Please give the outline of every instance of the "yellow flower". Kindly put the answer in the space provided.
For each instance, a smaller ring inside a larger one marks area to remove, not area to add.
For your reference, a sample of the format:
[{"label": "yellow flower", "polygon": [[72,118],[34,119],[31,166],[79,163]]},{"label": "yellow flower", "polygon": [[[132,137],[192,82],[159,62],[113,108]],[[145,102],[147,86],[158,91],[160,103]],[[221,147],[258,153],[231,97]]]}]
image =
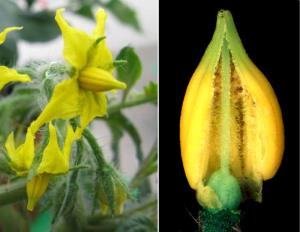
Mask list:
[{"label": "yellow flower", "polygon": [[37,169],[37,175],[32,178],[27,184],[27,194],[28,200],[27,209],[32,211],[36,204],[46,190],[48,185],[50,175],[55,175],[67,173],[69,169],[69,163],[71,151],[72,144],[75,139],[75,134],[71,125],[68,124],[66,136],[63,149],[59,147],[57,135],[55,125],[54,127],[50,121],[49,126],[49,142],[43,152],[42,160]]},{"label": "yellow flower", "polygon": [[210,209],[233,209],[237,208],[241,200],[250,197],[260,201],[261,199],[262,181],[272,178],[280,166],[284,147],[284,135],[282,118],[280,108],[273,90],[265,77],[252,62],[246,54],[237,32],[231,15],[229,11],[220,11],[218,15],[216,29],[211,42],[208,47],[187,88],[182,108],[180,124],[180,138],[182,159],[186,176],[191,187],[196,190],[198,202],[203,206]]},{"label": "yellow flower", "polygon": [[[27,184],[28,205],[27,206],[28,210],[32,210],[37,202],[47,189],[50,175],[55,175],[67,173],[69,169],[69,163],[72,144],[76,138],[72,126],[68,123],[67,128],[66,137],[64,143],[63,150],[59,147],[56,129],[50,121],[49,126],[49,141],[43,152],[41,161],[37,169],[36,174]],[[30,127],[29,127],[26,134],[25,142],[16,149],[13,132],[10,134],[5,144],[6,151],[10,159],[11,168],[15,171],[18,176],[23,176],[27,175],[32,165],[35,153],[34,136]]]},{"label": "yellow flower", "polygon": [[[0,66],[0,90],[7,84],[10,82],[28,82],[31,80],[29,76],[24,74],[21,74],[17,73],[17,71],[13,69],[10,69],[4,66]],[[8,33],[15,30],[20,30],[23,28],[21,27],[8,27],[10,28],[6,28],[4,31],[0,32],[0,45],[4,42]]]},{"label": "yellow flower", "polygon": [[113,68],[113,60],[112,55],[106,45],[104,37],[104,26],[107,15],[101,8],[96,14],[97,23],[96,27],[91,35],[70,26],[64,19],[62,15],[63,9],[57,10],[55,18],[61,30],[64,41],[64,48],[63,52],[65,60],[73,67],[74,73],[71,77],[63,81],[56,86],[49,102],[38,118],[33,122],[32,126],[35,133],[43,124],[54,119],[68,119],[80,116],[80,126],[75,133],[79,136],[85,127],[97,116],[104,116],[106,113],[106,98],[103,92],[109,90],[126,88],[125,84],[115,79],[112,74]]},{"label": "yellow flower", "polygon": [[18,176],[23,176],[27,174],[32,164],[34,157],[34,136],[31,131],[29,127],[26,134],[25,142],[16,148],[15,147],[14,135],[13,132],[9,135],[6,141],[5,146],[8,156],[10,159],[10,165],[12,169],[16,172]]}]

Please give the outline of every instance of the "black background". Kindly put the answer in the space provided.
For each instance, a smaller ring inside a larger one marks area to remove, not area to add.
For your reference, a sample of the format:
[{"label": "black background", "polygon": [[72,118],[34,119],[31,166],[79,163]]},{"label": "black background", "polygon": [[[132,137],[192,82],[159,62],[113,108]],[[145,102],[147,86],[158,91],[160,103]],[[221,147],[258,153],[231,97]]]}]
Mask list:
[{"label": "black background", "polygon": [[[180,156],[179,133],[179,123],[181,107],[185,91],[188,83],[212,37],[215,27],[217,13],[219,9],[227,9],[231,11],[238,31],[246,51],[252,60],[268,79],[276,93],[282,110],[285,128],[285,150],[282,165],[274,178],[264,183],[263,192],[263,203],[247,202],[241,205],[242,211],[242,218],[241,227],[242,231],[298,231],[299,217],[298,209],[299,205],[299,57],[299,1],[234,1],[220,3],[216,1],[191,1],[160,1],[159,12],[159,52],[160,56],[159,99],[159,176],[160,180],[159,191],[159,225],[160,231],[197,231],[197,224],[194,220],[199,209],[194,191],[190,189],[184,174]],[[269,2],[263,6],[262,2]]]}]

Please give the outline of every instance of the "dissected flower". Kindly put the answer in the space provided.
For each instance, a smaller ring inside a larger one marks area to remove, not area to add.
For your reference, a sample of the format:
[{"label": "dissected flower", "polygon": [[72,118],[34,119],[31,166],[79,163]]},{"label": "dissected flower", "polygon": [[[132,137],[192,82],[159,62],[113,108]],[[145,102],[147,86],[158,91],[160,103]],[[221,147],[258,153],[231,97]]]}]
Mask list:
[{"label": "dissected flower", "polygon": [[62,16],[63,9],[57,10],[55,18],[61,30],[64,41],[64,48],[63,52],[65,60],[73,67],[73,75],[69,78],[63,81],[56,86],[49,102],[38,118],[32,123],[33,131],[37,131],[43,124],[54,119],[68,119],[80,116],[80,127],[76,129],[78,137],[85,127],[97,116],[104,116],[106,113],[106,95],[102,92],[110,90],[127,88],[125,84],[115,79],[112,74],[113,68],[113,60],[112,55],[106,45],[104,35],[104,28],[106,17],[104,10],[100,9],[96,14],[97,23],[96,27],[91,35],[72,27],[66,22]]},{"label": "dissected flower", "polygon": [[229,11],[219,11],[216,28],[213,38],[206,51],[189,84],[186,92],[182,109],[180,125],[180,136],[182,159],[186,176],[191,187],[196,190],[198,202],[203,206],[210,209],[233,209],[237,208],[241,200],[250,197],[256,200],[261,201],[262,181],[272,178],[280,166],[284,147],[284,138],[282,118],[280,108],[273,90],[265,77],[252,62],[246,54],[237,32],[231,15]]},{"label": "dissected flower", "polygon": [[[31,81],[30,77],[27,75],[23,74],[19,74],[16,70],[7,68],[6,66],[0,66],[0,90],[7,84],[11,82],[27,82]],[[20,30],[23,28],[21,27],[9,27],[0,32],[0,45],[4,43],[5,40],[8,33],[15,30]]]}]

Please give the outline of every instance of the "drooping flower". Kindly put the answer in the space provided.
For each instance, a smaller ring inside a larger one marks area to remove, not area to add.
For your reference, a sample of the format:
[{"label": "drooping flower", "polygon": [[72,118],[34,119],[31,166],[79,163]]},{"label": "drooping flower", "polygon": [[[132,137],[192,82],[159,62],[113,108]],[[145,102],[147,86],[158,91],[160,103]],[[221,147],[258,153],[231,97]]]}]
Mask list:
[{"label": "drooping flower", "polygon": [[47,188],[50,176],[53,175],[66,174],[69,170],[69,164],[72,144],[75,139],[75,134],[71,125],[68,124],[67,128],[66,137],[64,143],[63,150],[59,147],[56,129],[50,121],[49,126],[49,142],[43,152],[42,159],[37,169],[37,175],[32,178],[27,184],[27,195],[28,199],[27,210],[33,210],[35,206],[38,201],[43,195]]},{"label": "drooping flower", "polygon": [[10,165],[12,169],[16,172],[18,176],[23,176],[27,174],[32,164],[34,157],[35,152],[34,141],[34,134],[32,133],[30,128],[28,128],[26,135],[26,137],[24,143],[20,145],[16,148],[14,137],[14,133],[12,132],[8,137],[6,141],[5,146],[8,156],[10,159]]},{"label": "drooping flower", "polygon": [[[27,75],[23,74],[19,74],[16,70],[12,69],[10,69],[4,66],[0,66],[0,90],[7,84],[11,82],[27,82],[31,81],[30,77]],[[23,28],[21,27],[9,27],[0,32],[0,45],[3,44],[6,38],[8,33],[15,30],[20,30]]]},{"label": "drooping flower", "polygon": [[42,125],[54,119],[68,119],[80,116],[80,127],[78,127],[76,132],[79,137],[84,128],[97,116],[101,117],[106,114],[106,98],[103,92],[109,90],[126,88],[125,84],[115,79],[112,74],[113,68],[113,60],[112,55],[106,45],[104,35],[104,28],[106,17],[106,13],[101,9],[98,11],[96,17],[97,23],[96,27],[91,35],[70,26],[64,19],[62,15],[63,9],[57,10],[55,18],[61,30],[64,41],[64,48],[63,52],[65,60],[73,67],[73,75],[69,78],[64,80],[55,87],[49,102],[36,120],[32,123],[33,131],[37,131]]},{"label": "drooping flower", "polygon": [[215,210],[226,209],[236,209],[242,199],[249,197],[261,201],[262,181],[272,178],[280,166],[284,147],[284,138],[282,118],[280,108],[273,90],[265,77],[252,62],[246,54],[237,32],[231,15],[229,11],[219,11],[216,28],[213,38],[206,51],[189,84],[186,92],[181,114],[180,127],[180,138],[182,159],[186,176],[191,187],[196,190],[198,202],[206,208]]},{"label": "drooping flower", "polygon": [[[27,209],[32,210],[47,188],[50,176],[53,175],[64,174],[68,172],[72,144],[75,139],[75,132],[70,124],[67,125],[65,141],[64,142],[63,149],[61,149],[58,143],[56,128],[55,128],[50,121],[49,126],[49,141],[43,152],[41,161],[36,171],[36,175],[30,180],[28,182],[26,187],[28,200]],[[10,162],[11,168],[15,171],[18,176],[26,176],[32,166],[35,152],[34,136],[30,127],[29,126],[24,143],[15,148],[15,143],[13,133],[8,136],[5,146]]]}]

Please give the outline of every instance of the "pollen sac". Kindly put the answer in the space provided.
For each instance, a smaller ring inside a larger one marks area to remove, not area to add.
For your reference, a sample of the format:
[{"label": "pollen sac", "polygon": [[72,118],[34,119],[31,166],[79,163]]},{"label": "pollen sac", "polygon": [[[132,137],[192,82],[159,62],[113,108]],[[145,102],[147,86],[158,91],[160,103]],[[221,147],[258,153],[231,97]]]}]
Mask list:
[{"label": "pollen sac", "polygon": [[[251,198],[261,202],[262,181],[272,178],[280,166],[284,147],[284,131],[280,108],[273,89],[265,77],[249,58],[244,49],[236,29],[230,12],[222,10],[218,12],[216,29],[212,39],[201,61],[193,75],[186,91],[182,108],[180,123],[180,133],[181,155],[186,176],[191,188],[196,189],[198,202],[206,208],[237,208],[237,203],[242,194],[242,199]],[[232,193],[225,185],[226,181],[232,185]],[[236,199],[232,199],[229,195],[236,195]],[[224,188],[228,193],[222,192]],[[217,173],[228,173],[223,175]],[[238,188],[235,183],[240,184]]]},{"label": "pollen sac", "polygon": [[115,79],[111,73],[105,70],[93,67],[87,67],[80,72],[78,79],[80,87],[86,90],[90,90],[96,92],[100,92],[107,91],[115,89],[124,89],[126,88],[126,84]]}]

